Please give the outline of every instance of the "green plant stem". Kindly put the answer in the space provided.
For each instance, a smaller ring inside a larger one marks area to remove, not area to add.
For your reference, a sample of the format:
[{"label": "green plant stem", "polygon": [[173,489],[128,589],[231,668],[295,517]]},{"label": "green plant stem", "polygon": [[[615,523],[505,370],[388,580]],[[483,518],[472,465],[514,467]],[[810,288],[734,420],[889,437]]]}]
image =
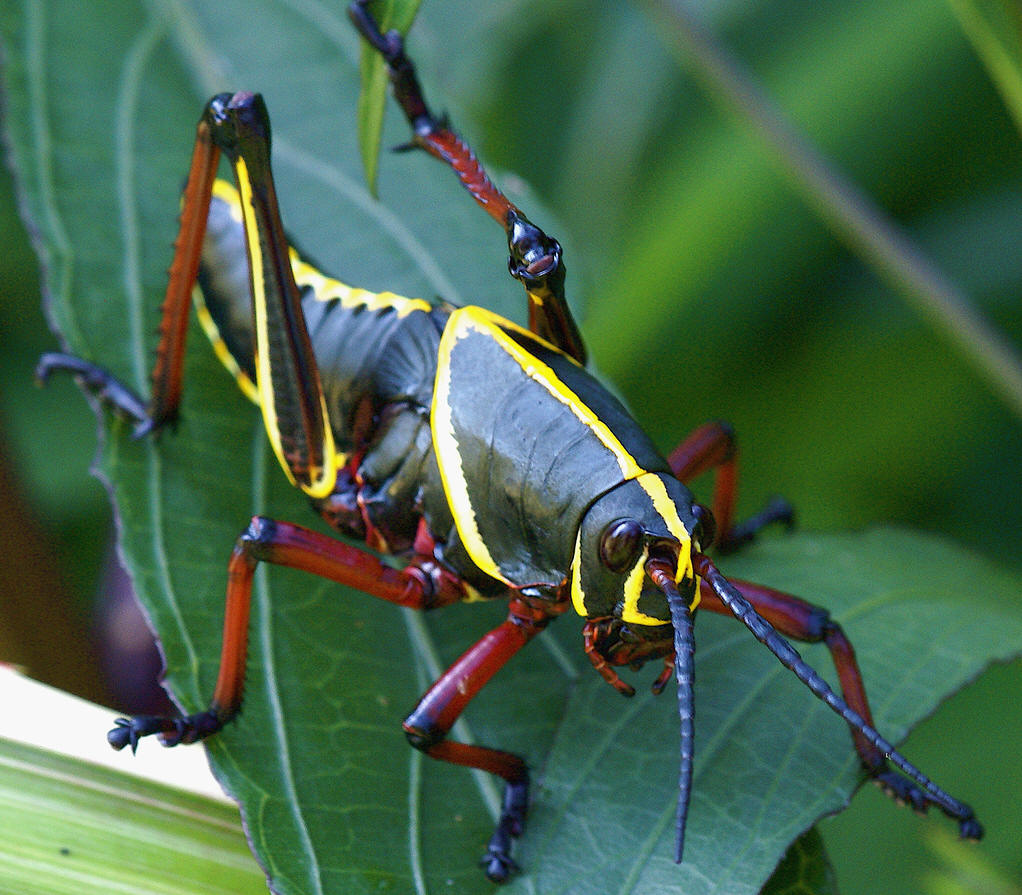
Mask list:
[{"label": "green plant stem", "polygon": [[1022,363],[1011,345],[988,323],[959,288],[913,245],[892,220],[827,160],[817,147],[786,118],[735,57],[719,44],[679,0],[643,1],[667,46],[692,67],[714,99],[733,111],[769,150],[807,201],[848,245],[899,291],[946,340],[982,375],[1016,415],[1022,418]]},{"label": "green plant stem", "polygon": [[948,4],[987,70],[1017,128],[1022,132],[1022,12],[1013,0],[948,0]]}]

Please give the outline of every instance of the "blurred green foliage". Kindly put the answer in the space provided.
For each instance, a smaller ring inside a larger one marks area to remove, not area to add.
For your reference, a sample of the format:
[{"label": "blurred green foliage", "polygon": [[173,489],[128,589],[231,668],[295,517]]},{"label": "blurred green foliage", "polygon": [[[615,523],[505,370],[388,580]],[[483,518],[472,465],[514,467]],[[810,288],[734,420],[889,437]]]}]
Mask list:
[{"label": "blurred green foliage", "polygon": [[[569,287],[596,365],[621,392],[665,450],[707,417],[726,417],[739,431],[743,454],[742,508],[752,510],[777,491],[794,501],[805,529],[850,529],[888,521],[939,532],[1015,568],[1022,566],[1022,425],[960,356],[821,224],[735,117],[722,113],[664,47],[647,18],[633,4],[499,0],[475,12],[474,42],[451,42],[442,15],[432,20],[427,3],[412,42],[428,88],[487,160],[528,179],[558,219],[555,231],[568,248]],[[1015,344],[1022,344],[1022,160],[1020,134],[949,7],[924,1],[857,3],[762,0],[703,5],[715,32],[824,152],[885,210]],[[0,285],[0,435],[71,590],[89,598],[109,533],[103,489],[85,473],[94,450],[94,421],[73,387],[59,382],[43,393],[30,387],[37,352],[56,344],[41,322],[35,260],[15,217],[6,176],[0,209]],[[939,753],[943,778],[981,781],[982,791],[967,793],[990,831],[984,852],[1008,880],[1022,878],[1017,838],[1022,779],[1002,777],[1022,735],[1014,700],[1022,675],[1017,664],[993,670],[912,736],[910,755],[926,768]],[[923,892],[931,858],[916,819],[868,791],[842,816],[821,826],[843,892],[907,892]]]}]

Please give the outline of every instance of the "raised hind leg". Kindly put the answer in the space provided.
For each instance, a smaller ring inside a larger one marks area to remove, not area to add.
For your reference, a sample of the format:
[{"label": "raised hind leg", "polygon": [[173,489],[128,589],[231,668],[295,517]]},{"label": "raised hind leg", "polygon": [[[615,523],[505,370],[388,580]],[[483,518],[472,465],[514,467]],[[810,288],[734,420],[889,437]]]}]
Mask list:
[{"label": "raised hind leg", "polygon": [[529,328],[584,365],[587,353],[580,332],[566,301],[564,286],[565,272],[560,244],[530,221],[492,182],[469,146],[451,130],[447,122],[432,113],[426,103],[412,63],[405,53],[403,39],[395,30],[383,34],[368,9],[368,0],[357,0],[349,6],[349,14],[357,29],[387,63],[395,97],[413,130],[409,148],[421,148],[450,167],[478,204],[504,228],[508,240],[510,273],[525,286],[529,304]]}]

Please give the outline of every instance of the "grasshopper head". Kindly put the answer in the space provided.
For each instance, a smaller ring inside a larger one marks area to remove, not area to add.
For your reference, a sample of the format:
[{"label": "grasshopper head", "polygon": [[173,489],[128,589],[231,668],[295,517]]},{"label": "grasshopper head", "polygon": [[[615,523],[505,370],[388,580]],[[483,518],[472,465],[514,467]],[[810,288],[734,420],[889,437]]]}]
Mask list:
[{"label": "grasshopper head", "polygon": [[646,473],[606,491],[588,509],[579,528],[571,568],[570,589],[574,609],[587,620],[618,620],[621,626],[641,638],[644,633],[651,639],[669,638],[672,615],[667,596],[648,573],[647,564],[654,559],[671,567],[675,586],[691,607],[696,600],[696,585],[691,556],[711,538],[709,514],[695,503],[690,492],[669,474]]}]

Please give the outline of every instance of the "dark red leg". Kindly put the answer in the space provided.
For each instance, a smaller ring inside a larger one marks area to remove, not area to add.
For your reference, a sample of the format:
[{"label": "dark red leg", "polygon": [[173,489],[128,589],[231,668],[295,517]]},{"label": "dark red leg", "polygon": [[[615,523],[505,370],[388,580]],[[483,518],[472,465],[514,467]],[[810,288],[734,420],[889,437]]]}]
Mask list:
[{"label": "dark red leg", "polygon": [[37,377],[44,381],[53,370],[65,370],[79,377],[83,384],[114,409],[137,423],[135,434],[141,436],[174,421],[180,404],[185,343],[192,290],[196,280],[213,184],[221,151],[213,139],[207,109],[199,121],[187,180],[182,199],[179,229],[161,313],[160,336],[152,377],[152,394],[148,405],[131,390],[103,369],[74,356],[55,353],[43,355],[37,368]]},{"label": "dark red leg", "polygon": [[411,744],[436,759],[483,770],[504,778],[506,785],[501,814],[482,861],[487,877],[496,882],[504,882],[517,868],[510,854],[511,840],[522,832],[528,805],[528,768],[520,756],[492,748],[450,741],[446,737],[454,723],[469,703],[507,661],[547,625],[552,617],[563,612],[567,604],[533,604],[521,598],[512,598],[507,619],[499,626],[485,635],[436,681],[404,722],[404,728]]},{"label": "dark red leg", "polygon": [[[229,561],[224,627],[219,674],[208,710],[179,718],[143,716],[119,720],[107,737],[113,748],[136,747],[140,738],[157,733],[165,746],[196,742],[217,732],[238,714],[244,689],[252,583],[256,567],[261,561],[292,567],[333,580],[398,605],[416,609],[430,609],[463,600],[466,590],[456,577],[434,565],[428,558],[399,570],[381,563],[375,556],[333,538],[290,523],[255,517],[237,542]],[[410,742],[433,758],[484,770],[508,781],[501,816],[484,860],[487,874],[496,881],[504,880],[515,868],[510,855],[510,840],[521,832],[527,808],[528,772],[522,757],[491,748],[449,741],[445,737],[467,704],[511,657],[567,607],[567,603],[533,603],[518,597],[511,599],[507,620],[476,643],[433,685],[403,724]]]},{"label": "dark red leg", "polygon": [[725,538],[732,529],[733,513],[737,492],[737,447],[732,427],[721,421],[713,421],[703,425],[691,433],[669,456],[668,462],[675,476],[684,483],[710,470],[716,470],[712,508],[719,538]]},{"label": "dark red leg", "polygon": [[738,469],[737,464],[738,451],[734,432],[730,425],[722,421],[715,421],[705,424],[691,433],[669,456],[668,462],[675,476],[684,483],[710,470],[716,471],[713,501],[713,514],[717,529],[716,547],[720,551],[729,551],[751,540],[765,526],[780,521],[789,526],[793,523],[794,513],[790,505],[781,498],[775,498],[759,513],[739,523],[734,522],[734,512],[737,496]]},{"label": "dark red leg", "polygon": [[[700,607],[717,613],[737,616],[817,695],[848,722],[856,751],[866,771],[888,794],[922,812],[932,803],[959,822],[961,838],[979,839],[983,830],[968,805],[955,800],[925,777],[876,732],[862,678],[852,645],[837,622],[833,621],[827,610],[797,597],[762,585],[736,580],[726,581],[705,557],[696,556],[696,570],[700,577]],[[777,633],[799,641],[826,643],[838,674],[843,703]],[[734,604],[733,595],[728,595],[728,587],[735,587],[749,608]],[[909,775],[904,776],[891,768],[888,758]],[[762,621],[768,622],[774,630],[767,630]]]},{"label": "dark red leg", "polygon": [[256,517],[238,540],[229,561],[224,627],[219,674],[210,706],[206,711],[179,718],[144,716],[118,720],[107,739],[116,750],[128,745],[135,749],[140,737],[158,733],[165,746],[194,742],[217,732],[239,712],[243,693],[249,632],[248,627],[253,576],[260,561],[304,570],[402,606],[423,609],[450,604],[464,598],[464,590],[453,576],[427,564],[398,570],[384,564],[367,552],[294,524]]},{"label": "dark red leg", "polygon": [[182,201],[178,235],[175,240],[173,260],[170,267],[168,283],[161,311],[160,336],[155,364],[152,373],[152,392],[149,408],[150,428],[157,429],[175,419],[180,401],[186,336],[193,289],[196,281],[206,227],[213,183],[217,171],[220,149],[212,139],[209,121],[204,113],[198,124],[192,159]]},{"label": "dark red leg", "polygon": [[433,115],[427,106],[412,63],[405,53],[401,35],[394,30],[383,35],[368,9],[367,0],[357,0],[349,5],[349,14],[357,29],[387,63],[395,97],[413,130],[411,148],[421,148],[450,167],[478,204],[505,229],[510,252],[509,270],[525,286],[529,303],[529,328],[584,365],[587,353],[580,332],[567,304],[564,289],[565,272],[560,245],[536,226],[493,184],[469,146],[451,130],[444,120]]}]

